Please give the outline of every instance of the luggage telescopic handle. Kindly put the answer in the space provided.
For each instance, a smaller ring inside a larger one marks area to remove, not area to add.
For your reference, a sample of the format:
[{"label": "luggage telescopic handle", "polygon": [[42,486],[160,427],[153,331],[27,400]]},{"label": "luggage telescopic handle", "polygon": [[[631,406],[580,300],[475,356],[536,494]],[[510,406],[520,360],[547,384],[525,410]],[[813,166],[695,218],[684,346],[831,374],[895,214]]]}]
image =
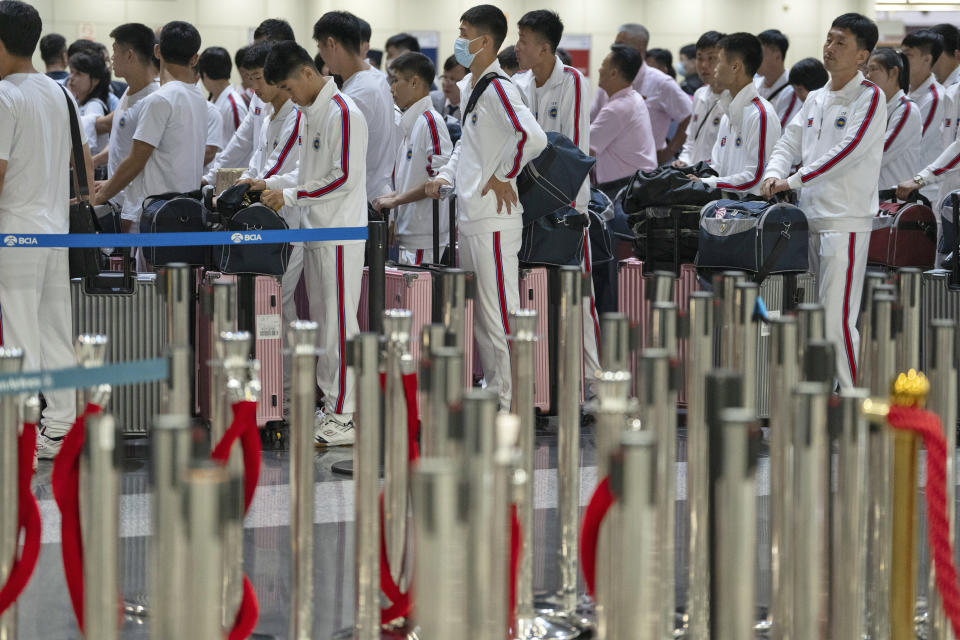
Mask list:
[{"label": "luggage telescopic handle", "polygon": [[[914,203],[918,202],[928,207],[931,207],[931,202],[918,189],[911,192],[909,196],[903,201],[910,203]],[[878,195],[881,200],[893,202],[898,202],[898,199],[896,195],[896,189],[885,189],[879,191]]]},{"label": "luggage telescopic handle", "polygon": [[433,255],[432,262],[439,263],[440,259],[440,234],[439,230],[440,218],[440,214],[439,199],[433,199],[433,218],[432,237]]}]

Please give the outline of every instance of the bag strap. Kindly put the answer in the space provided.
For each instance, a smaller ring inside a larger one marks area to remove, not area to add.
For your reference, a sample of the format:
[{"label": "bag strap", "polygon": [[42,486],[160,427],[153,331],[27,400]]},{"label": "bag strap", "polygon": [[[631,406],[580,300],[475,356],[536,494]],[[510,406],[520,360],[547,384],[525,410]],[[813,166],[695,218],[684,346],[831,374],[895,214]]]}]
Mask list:
[{"label": "bag strap", "polygon": [[494,72],[489,72],[478,80],[472,91],[466,106],[462,114],[462,123],[465,123],[468,115],[474,109],[482,94],[493,80],[497,78],[509,81],[509,79]]},{"label": "bag strap", "polygon": [[699,139],[699,135],[706,123],[709,119],[709,116],[719,103],[719,98],[713,102],[710,108],[705,114],[703,119],[700,124],[695,134],[694,139]]},{"label": "bag strap", "polygon": [[787,244],[791,237],[788,226],[784,225],[771,252],[764,261],[754,280],[759,286],[769,276],[771,271],[787,247]]},{"label": "bag strap", "polygon": [[767,97],[767,101],[772,103],[775,97],[786,88],[789,86],[789,82],[785,83]]},{"label": "bag strap", "polygon": [[78,117],[74,104],[65,88],[60,85],[65,97],[67,104],[70,121],[72,144],[72,151],[74,166],[75,180],[77,184],[77,197],[83,199],[89,199],[89,185],[80,133],[80,129]]}]

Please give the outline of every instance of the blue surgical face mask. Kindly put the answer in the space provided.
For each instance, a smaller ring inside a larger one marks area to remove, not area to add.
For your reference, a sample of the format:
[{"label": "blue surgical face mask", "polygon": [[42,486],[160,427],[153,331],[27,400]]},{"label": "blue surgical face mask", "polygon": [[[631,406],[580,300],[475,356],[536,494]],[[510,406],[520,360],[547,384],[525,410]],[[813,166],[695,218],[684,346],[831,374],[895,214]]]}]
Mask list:
[{"label": "blue surgical face mask", "polygon": [[454,53],[457,62],[466,68],[469,69],[478,53],[471,53],[469,49],[472,42],[480,39],[480,37],[470,40],[460,37],[455,40]]}]

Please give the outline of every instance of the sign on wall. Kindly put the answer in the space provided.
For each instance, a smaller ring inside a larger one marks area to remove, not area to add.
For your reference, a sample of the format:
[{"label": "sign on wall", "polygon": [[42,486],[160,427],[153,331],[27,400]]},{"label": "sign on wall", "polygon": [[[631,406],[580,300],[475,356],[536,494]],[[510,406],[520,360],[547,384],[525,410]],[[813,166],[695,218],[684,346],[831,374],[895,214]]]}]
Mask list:
[{"label": "sign on wall", "polygon": [[563,36],[560,42],[560,47],[564,49],[570,54],[572,65],[576,68],[585,76],[590,76],[590,59],[591,39],[591,35],[583,35],[571,34]]}]

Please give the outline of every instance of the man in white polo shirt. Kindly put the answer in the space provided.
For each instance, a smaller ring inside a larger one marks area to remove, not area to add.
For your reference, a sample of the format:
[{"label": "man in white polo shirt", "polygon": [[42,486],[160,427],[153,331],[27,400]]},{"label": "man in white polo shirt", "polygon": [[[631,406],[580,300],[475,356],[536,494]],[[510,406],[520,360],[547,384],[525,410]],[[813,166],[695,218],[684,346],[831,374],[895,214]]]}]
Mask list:
[{"label": "man in white polo shirt", "polygon": [[247,113],[247,107],[243,98],[234,88],[230,82],[232,67],[232,61],[229,52],[221,47],[208,47],[200,55],[196,66],[202,83],[209,95],[209,100],[215,107],[220,116],[221,122],[221,148],[225,147],[240,126]]},{"label": "man in white polo shirt", "polygon": [[[15,0],[1,0],[0,5],[0,115],[0,236],[10,233],[68,233],[69,225],[70,166],[72,145],[68,102],[76,110],[76,104],[56,81],[37,71],[31,61],[42,31],[41,17],[34,7]],[[53,370],[75,366],[67,248],[13,248],[0,248],[0,307],[2,311],[2,345],[24,349],[24,371]],[[38,457],[50,459],[59,451],[62,438],[75,420],[75,397],[72,390],[44,391],[45,404],[38,443]],[[81,129],[87,176],[92,177],[92,161]]]}]

